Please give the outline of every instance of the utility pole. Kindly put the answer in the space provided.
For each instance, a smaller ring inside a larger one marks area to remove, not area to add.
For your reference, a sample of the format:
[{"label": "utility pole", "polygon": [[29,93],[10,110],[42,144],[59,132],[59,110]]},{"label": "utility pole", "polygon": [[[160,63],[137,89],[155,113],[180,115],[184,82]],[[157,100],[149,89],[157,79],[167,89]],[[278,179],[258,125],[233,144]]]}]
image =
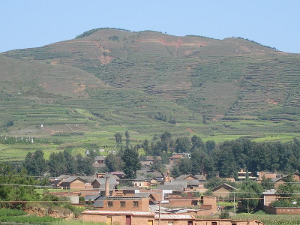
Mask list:
[{"label": "utility pole", "polygon": [[234,216],[236,216],[236,206],[235,195],[235,191],[234,193]]},{"label": "utility pole", "polygon": [[160,225],[161,215],[161,201],[159,201],[159,218],[158,225]]}]

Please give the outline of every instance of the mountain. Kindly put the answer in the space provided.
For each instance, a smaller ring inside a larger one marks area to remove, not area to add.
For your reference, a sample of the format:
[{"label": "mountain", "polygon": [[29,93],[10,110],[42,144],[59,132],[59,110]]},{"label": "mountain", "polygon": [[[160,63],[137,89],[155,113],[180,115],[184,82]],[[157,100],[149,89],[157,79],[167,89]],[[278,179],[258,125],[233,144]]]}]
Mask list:
[{"label": "mountain", "polygon": [[[157,134],[168,130],[178,135],[197,134],[207,139],[213,139],[217,141],[236,138],[243,136],[258,140],[287,140],[299,136],[300,94],[300,55],[281,52],[269,47],[241,38],[227,38],[222,40],[190,35],[183,37],[174,36],[152,31],[132,32],[125,30],[104,28],[88,31],[71,40],[64,41],[37,48],[10,51],[0,55],[1,101],[1,111],[2,130],[5,134],[16,135],[30,134],[34,136],[54,135],[58,132],[66,132],[65,124],[82,124],[80,132],[114,131],[127,129],[141,135]],[[50,127],[47,132],[41,132],[36,127],[43,123]],[[7,123],[12,119],[14,126],[8,127]]]}]

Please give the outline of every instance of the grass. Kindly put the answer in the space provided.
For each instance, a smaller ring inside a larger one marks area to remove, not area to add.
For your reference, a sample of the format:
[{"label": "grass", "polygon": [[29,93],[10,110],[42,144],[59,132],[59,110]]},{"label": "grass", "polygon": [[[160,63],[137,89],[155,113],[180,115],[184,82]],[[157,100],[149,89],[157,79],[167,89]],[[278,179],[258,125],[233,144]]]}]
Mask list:
[{"label": "grass", "polygon": [[237,216],[233,218],[235,219],[248,220],[258,220],[262,222],[266,225],[299,225],[300,223],[300,215],[276,215],[266,214],[262,213],[264,214],[237,214]]}]

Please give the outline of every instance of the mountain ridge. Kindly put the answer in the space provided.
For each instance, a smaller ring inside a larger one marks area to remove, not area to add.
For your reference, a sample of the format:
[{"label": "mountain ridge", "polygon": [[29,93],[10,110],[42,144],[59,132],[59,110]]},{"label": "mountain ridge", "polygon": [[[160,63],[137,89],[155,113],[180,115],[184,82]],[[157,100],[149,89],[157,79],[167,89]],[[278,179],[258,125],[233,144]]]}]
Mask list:
[{"label": "mountain ridge", "polygon": [[[111,29],[104,28],[85,32],[74,39],[63,41],[37,48],[9,51],[2,55],[31,64],[38,63],[42,67],[41,71],[47,67],[50,72],[47,76],[55,79],[50,82],[40,82],[39,72],[30,73],[45,93],[55,93],[57,88],[61,96],[56,101],[68,108],[87,110],[93,119],[109,124],[123,125],[135,131],[143,133],[143,129],[152,123],[157,124],[159,132],[167,124],[166,128],[175,130],[180,134],[188,128],[200,134],[204,132],[208,135],[247,135],[257,138],[257,131],[268,133],[298,133],[300,94],[297,87],[300,80],[300,54],[285,53],[249,40],[238,38],[226,38],[222,40],[189,35],[183,37],[150,31],[134,32],[117,29]],[[73,75],[75,72],[84,77],[90,85],[82,86]],[[74,92],[77,88],[86,96],[67,95],[67,90]],[[59,76],[64,73],[70,78],[59,84]],[[103,104],[105,108],[90,106],[79,99],[85,99],[93,105]],[[6,77],[12,70],[2,68]],[[125,104],[119,101],[123,96],[128,96],[124,100]],[[136,117],[139,122],[131,119]],[[266,134],[260,133],[261,138]],[[145,124],[139,127],[139,123]],[[57,65],[61,68],[56,70]],[[98,86],[93,85],[99,82]],[[144,103],[149,100],[149,104]],[[195,127],[189,125],[193,123]]]}]

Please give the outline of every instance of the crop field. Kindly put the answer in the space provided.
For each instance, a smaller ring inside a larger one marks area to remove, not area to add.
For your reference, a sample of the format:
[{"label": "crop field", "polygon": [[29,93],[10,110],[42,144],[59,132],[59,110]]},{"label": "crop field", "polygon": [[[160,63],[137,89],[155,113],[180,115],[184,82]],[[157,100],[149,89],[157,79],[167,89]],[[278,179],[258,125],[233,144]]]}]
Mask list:
[{"label": "crop field", "polygon": [[300,215],[275,215],[261,214],[263,215],[255,214],[237,214],[236,219],[247,220],[258,220],[262,222],[266,225],[299,225],[300,223]]}]

